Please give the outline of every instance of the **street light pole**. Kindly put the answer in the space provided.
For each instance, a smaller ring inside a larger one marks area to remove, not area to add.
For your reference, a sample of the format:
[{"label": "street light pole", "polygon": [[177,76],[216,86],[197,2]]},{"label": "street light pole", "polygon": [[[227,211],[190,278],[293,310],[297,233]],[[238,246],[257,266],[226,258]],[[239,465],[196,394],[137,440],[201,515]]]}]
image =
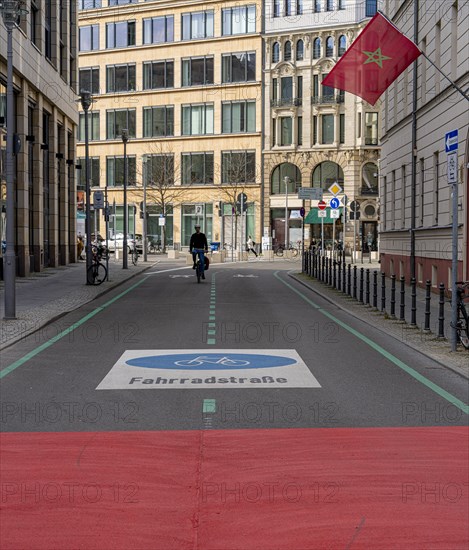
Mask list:
[{"label": "street light pole", "polygon": [[[147,188],[146,187],[148,174],[147,170],[144,170],[143,185],[143,243],[143,259],[145,263],[147,260],[147,222],[146,203],[147,197],[146,192]],[[148,169],[148,165],[147,168]]]},{"label": "street light pole", "polygon": [[88,112],[92,102],[91,92],[84,90],[80,90],[80,99],[83,111],[84,111],[85,135],[85,192],[86,202],[85,209],[86,215],[85,222],[86,244],[86,275],[87,279],[86,284],[91,284],[88,280],[88,272],[92,262],[92,250],[91,227],[91,214],[90,201],[91,197],[90,190],[90,170],[89,147],[89,135]]},{"label": "street light pole", "polygon": [[15,226],[14,219],[15,207],[14,203],[15,197],[14,189],[13,156],[14,124],[14,117],[13,70],[13,29],[16,25],[18,17],[25,11],[21,9],[22,2],[15,0],[2,0],[1,7],[3,21],[7,31],[7,115],[6,120],[7,124],[6,145],[6,239],[6,249],[3,261],[3,275],[5,283],[4,306],[5,306],[4,319],[11,320],[16,318],[16,288],[15,284],[16,272],[15,243]]},{"label": "street light pole", "polygon": [[285,188],[285,240],[284,242],[286,251],[288,248],[288,184],[290,180],[288,176],[284,176]]},{"label": "street light pole", "polygon": [[127,129],[122,129],[122,139],[124,146],[124,198],[123,196],[124,208],[123,233],[124,233],[123,240],[123,269],[128,269],[128,258],[127,235],[128,230],[127,223],[127,153],[128,131]]}]

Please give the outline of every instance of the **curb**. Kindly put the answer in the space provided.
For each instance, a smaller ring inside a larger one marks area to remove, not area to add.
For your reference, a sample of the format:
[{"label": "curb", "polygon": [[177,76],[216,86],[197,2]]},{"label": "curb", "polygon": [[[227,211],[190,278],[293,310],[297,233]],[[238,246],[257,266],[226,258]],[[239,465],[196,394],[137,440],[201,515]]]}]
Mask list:
[{"label": "curb", "polygon": [[145,272],[149,269],[153,268],[155,264],[152,264],[139,271],[132,274],[127,278],[121,280],[114,283],[111,281],[109,287],[100,292],[95,296],[88,300],[85,300],[75,307],[62,312],[49,319],[40,322],[30,329],[11,339],[4,343],[0,344],[0,351],[2,351],[37,332],[47,326],[57,321],[57,320],[87,304],[103,296],[123,284],[131,280],[137,276]]},{"label": "curb", "polygon": [[363,322],[384,334],[393,338],[398,342],[405,345],[429,359],[450,370],[465,379],[469,381],[469,375],[459,371],[457,368],[447,364],[442,363],[440,359],[434,357],[426,353],[416,346],[408,342],[401,341],[393,335],[381,328],[371,324],[368,320],[360,316],[347,308],[342,304],[330,297],[309,286],[306,282],[301,280],[296,276],[297,274],[290,271],[286,274],[303,286],[316,294],[326,301],[360,321]]}]

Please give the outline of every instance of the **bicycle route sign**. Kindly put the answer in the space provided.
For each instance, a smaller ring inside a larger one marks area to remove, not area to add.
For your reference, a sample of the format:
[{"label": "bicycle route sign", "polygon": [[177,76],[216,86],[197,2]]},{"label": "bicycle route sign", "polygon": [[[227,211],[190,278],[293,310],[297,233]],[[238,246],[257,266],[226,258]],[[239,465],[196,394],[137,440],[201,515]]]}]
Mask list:
[{"label": "bicycle route sign", "polygon": [[297,388],[301,387],[318,388],[320,384],[295,350],[202,350],[126,350],[98,386],[97,390],[134,389],[186,389],[215,388],[227,389],[256,388]]}]

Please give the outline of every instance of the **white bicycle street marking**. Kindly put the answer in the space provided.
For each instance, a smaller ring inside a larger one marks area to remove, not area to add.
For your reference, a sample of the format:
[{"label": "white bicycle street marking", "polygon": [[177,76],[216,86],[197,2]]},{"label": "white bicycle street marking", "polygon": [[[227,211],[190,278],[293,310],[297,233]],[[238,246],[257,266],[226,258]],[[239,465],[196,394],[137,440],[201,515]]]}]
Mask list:
[{"label": "white bicycle street marking", "polygon": [[199,356],[191,360],[186,360],[176,361],[175,364],[181,366],[200,366],[204,364],[209,364],[229,366],[246,366],[250,364],[250,361],[240,360],[232,360],[225,356],[217,360],[212,360],[208,357],[204,356]]}]

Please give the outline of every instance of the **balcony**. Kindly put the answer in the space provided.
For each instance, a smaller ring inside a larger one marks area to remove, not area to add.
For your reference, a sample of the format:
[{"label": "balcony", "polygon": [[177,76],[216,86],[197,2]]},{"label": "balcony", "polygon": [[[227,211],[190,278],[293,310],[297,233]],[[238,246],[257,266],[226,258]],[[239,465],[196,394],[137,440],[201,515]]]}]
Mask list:
[{"label": "balcony", "polygon": [[333,95],[316,96],[312,96],[311,99],[311,103],[314,104],[333,104],[338,103],[336,104],[344,103],[344,95],[342,94],[331,94]]},{"label": "balcony", "polygon": [[378,138],[375,138],[365,137],[365,145],[378,146]]},{"label": "balcony", "polygon": [[297,106],[301,106],[302,104],[302,98],[283,98],[279,99],[271,100],[271,107],[280,107]]},{"label": "balcony", "polygon": [[371,188],[367,186],[362,186],[361,190],[360,195],[365,196],[377,196],[379,192],[379,190],[377,186]]}]

